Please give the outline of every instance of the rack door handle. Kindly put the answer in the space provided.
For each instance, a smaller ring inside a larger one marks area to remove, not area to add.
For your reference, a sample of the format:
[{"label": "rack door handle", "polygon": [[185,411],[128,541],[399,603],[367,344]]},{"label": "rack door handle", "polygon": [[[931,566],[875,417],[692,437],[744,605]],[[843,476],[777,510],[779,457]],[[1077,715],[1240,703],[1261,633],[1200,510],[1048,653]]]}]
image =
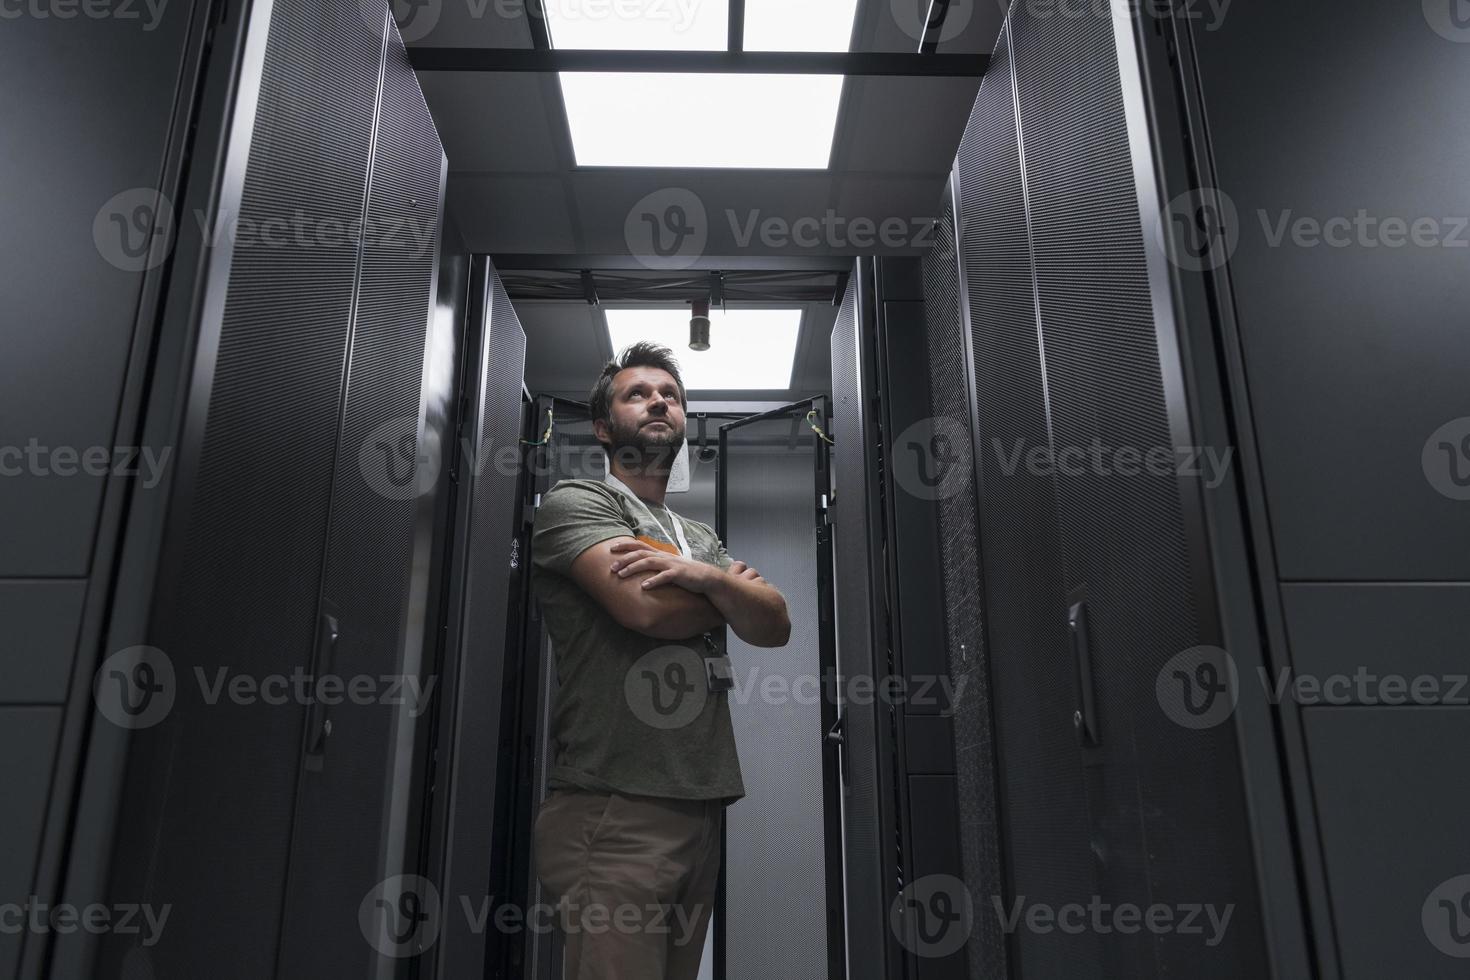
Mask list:
[{"label": "rack door handle", "polygon": [[1070,644],[1074,665],[1077,690],[1077,703],[1072,717],[1079,741],[1086,746],[1096,746],[1100,744],[1100,737],[1094,693],[1087,607],[1085,601],[1080,601],[1070,606],[1068,613]]},{"label": "rack door handle", "polygon": [[[308,707],[306,726],[306,755],[305,764],[309,771],[320,771],[322,767],[326,740],[331,732],[331,723],[326,707],[318,697],[313,697]],[[324,611],[321,616],[314,653],[312,679],[313,686],[319,693],[321,676],[331,671],[340,634],[337,617]]]}]

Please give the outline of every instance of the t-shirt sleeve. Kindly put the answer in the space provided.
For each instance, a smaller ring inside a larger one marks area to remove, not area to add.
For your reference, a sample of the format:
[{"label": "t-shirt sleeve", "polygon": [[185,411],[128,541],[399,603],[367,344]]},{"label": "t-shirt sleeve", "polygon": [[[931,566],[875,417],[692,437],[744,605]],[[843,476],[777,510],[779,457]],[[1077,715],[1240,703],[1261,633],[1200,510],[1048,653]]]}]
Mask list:
[{"label": "t-shirt sleeve", "polygon": [[734,561],[731,557],[721,542],[718,547],[718,552],[716,557],[717,563],[721,568],[727,570],[733,565]]},{"label": "t-shirt sleeve", "polygon": [[615,502],[595,488],[573,484],[559,484],[544,496],[535,516],[532,539],[533,566],[569,576],[572,563],[588,548],[602,541],[623,536],[632,536],[636,533]]}]

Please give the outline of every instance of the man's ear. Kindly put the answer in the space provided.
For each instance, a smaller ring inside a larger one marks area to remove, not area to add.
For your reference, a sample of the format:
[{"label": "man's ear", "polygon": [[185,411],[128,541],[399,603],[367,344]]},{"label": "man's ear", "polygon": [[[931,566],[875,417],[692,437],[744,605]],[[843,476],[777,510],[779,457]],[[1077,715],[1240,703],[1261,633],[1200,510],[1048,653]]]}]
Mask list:
[{"label": "man's ear", "polygon": [[593,422],[594,428],[594,435],[598,442],[605,445],[610,443],[610,436],[606,420],[598,419]]}]

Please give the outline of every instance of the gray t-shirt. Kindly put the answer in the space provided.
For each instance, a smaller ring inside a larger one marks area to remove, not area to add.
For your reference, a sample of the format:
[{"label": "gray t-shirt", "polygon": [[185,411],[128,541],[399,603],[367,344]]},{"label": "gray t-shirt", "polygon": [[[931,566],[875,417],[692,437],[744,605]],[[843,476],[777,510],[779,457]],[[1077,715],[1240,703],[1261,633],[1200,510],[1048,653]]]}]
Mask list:
[{"label": "gray t-shirt", "polygon": [[[552,757],[547,786],[691,800],[720,799],[728,806],[745,795],[726,693],[708,692],[704,668],[705,644],[701,635],[680,641],[659,640],[625,628],[578,586],[569,573],[573,562],[588,548],[612,537],[635,536],[667,546],[675,542],[662,507],[643,508],[619,490],[596,480],[561,480],[543,498],[534,520],[532,586],[551,636],[560,687],[551,723]],[[733,563],[711,528],[702,523],[678,517],[694,559],[726,569]],[[714,638],[723,647],[723,629]]]}]

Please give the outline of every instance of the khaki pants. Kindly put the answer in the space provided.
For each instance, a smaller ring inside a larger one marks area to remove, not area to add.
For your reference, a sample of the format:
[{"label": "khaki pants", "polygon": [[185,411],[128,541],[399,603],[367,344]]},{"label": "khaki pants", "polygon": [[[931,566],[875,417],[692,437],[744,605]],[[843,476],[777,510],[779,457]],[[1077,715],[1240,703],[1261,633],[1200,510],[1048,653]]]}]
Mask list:
[{"label": "khaki pants", "polygon": [[558,904],[560,926],[566,934],[564,980],[697,980],[713,905],[720,863],[723,808],[720,800],[690,801],[556,789],[542,804],[534,828],[535,860],[539,878]]}]

